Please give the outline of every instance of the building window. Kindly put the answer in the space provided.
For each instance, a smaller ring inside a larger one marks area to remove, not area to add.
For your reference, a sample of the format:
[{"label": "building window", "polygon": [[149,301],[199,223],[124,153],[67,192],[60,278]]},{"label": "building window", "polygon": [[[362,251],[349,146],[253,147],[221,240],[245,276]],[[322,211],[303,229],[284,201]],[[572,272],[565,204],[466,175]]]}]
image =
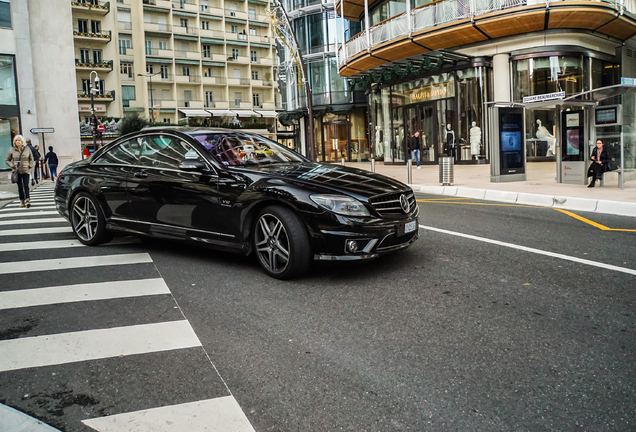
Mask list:
[{"label": "building window", "polygon": [[101,21],[93,21],[92,19],[91,24],[91,29],[92,33],[97,34],[101,33]]},{"label": "building window", "polygon": [[168,66],[166,65],[161,65],[160,70],[162,79],[168,79],[169,77]]},{"label": "building window", "polygon": [[167,124],[171,123],[170,119],[168,118],[163,118],[163,123],[169,123]]},{"label": "building window", "polygon": [[80,62],[81,64],[85,64],[90,63],[90,50],[88,49],[80,49]]},{"label": "building window", "polygon": [[256,11],[254,7],[250,7],[248,13],[248,18],[254,20],[256,19]]},{"label": "building window", "polygon": [[254,93],[253,96],[253,103],[254,107],[260,107],[260,101],[259,94]]},{"label": "building window", "polygon": [[188,19],[181,18],[180,21],[180,26],[186,28],[188,27]]},{"label": "building window", "polygon": [[201,29],[204,30],[209,30],[209,21],[201,21]]},{"label": "building window", "polygon": [[88,20],[86,19],[78,19],[78,32],[81,33],[88,33]]},{"label": "building window", "polygon": [[122,86],[122,102],[124,107],[128,107],[130,106],[129,101],[134,100],[136,99],[135,92],[135,86]]},{"label": "building window", "polygon": [[234,105],[236,107],[240,107],[242,100],[242,93],[240,92],[235,92],[235,96]]},{"label": "building window", "polygon": [[258,76],[258,71],[252,71],[252,78],[253,80],[257,80],[259,79]]},{"label": "building window", "polygon": [[133,65],[130,63],[121,63],[120,66],[120,72],[122,75],[126,75],[129,79],[133,79],[134,75],[133,70]]},{"label": "building window", "polygon": [[250,55],[251,62],[257,62],[257,52],[255,50],[251,50]]},{"label": "building window", "polygon": [[150,64],[147,64],[146,67],[146,73],[149,74],[154,74],[154,65]]},{"label": "building window", "polygon": [[232,57],[233,59],[237,59],[239,56],[239,49],[237,48],[232,48]]},{"label": "building window", "polygon": [[200,0],[200,8],[201,12],[206,12],[208,9],[208,0]]},{"label": "building window", "polygon": [[167,50],[167,42],[165,41],[159,41],[159,49],[162,50]]},{"label": "building window", "polygon": [[11,20],[10,5],[9,0],[0,0],[0,28],[11,28]]},{"label": "building window", "polygon": [[231,33],[238,33],[238,26],[236,25],[231,25]]},{"label": "building window", "polygon": [[121,35],[120,33],[119,38],[119,51],[120,55],[126,55],[127,53],[127,49],[131,48],[132,45],[130,37],[126,35]]},{"label": "building window", "polygon": [[205,106],[208,107],[214,107],[214,101],[213,92],[211,91],[206,91],[205,94]]},{"label": "building window", "polygon": [[211,67],[204,67],[203,72],[204,70],[204,77],[210,77],[212,76],[212,72]]},{"label": "building window", "polygon": [[145,43],[145,51],[146,55],[152,55],[152,41],[150,40],[146,40]]},{"label": "building window", "polygon": [[103,59],[101,50],[93,50],[93,64],[97,65],[102,63]]},{"label": "building window", "polygon": [[249,32],[250,36],[256,36],[256,29],[254,28],[249,28]]},{"label": "building window", "polygon": [[183,76],[190,76],[190,67],[188,66],[183,66],[182,68]]},{"label": "building window", "polygon": [[211,56],[211,52],[210,45],[202,45],[203,57],[206,58],[210,58]]}]

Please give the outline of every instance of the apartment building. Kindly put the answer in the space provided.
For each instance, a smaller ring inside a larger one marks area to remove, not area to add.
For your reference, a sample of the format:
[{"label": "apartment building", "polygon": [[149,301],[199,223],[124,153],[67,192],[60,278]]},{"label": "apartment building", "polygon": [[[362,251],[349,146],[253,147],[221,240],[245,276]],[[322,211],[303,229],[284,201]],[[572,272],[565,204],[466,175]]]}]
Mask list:
[{"label": "apartment building", "polygon": [[88,123],[91,113],[90,87],[96,84],[94,71],[98,74],[97,93],[92,101],[97,118],[118,119],[133,111],[157,122],[219,125],[238,121],[245,126],[252,124],[267,125],[268,129],[274,131],[278,97],[275,79],[275,50],[271,27],[266,16],[267,2],[259,0],[121,0],[106,2],[102,0],[80,0],[69,2],[72,7],[78,106],[83,134],[90,134]]},{"label": "apartment building", "polygon": [[[15,134],[21,134],[42,148],[53,145],[62,166],[81,157],[79,131],[77,125],[77,96],[75,88],[75,74],[73,68],[73,38],[71,32],[60,32],[60,28],[67,28],[71,22],[71,10],[67,0],[0,0],[0,154],[4,160]],[[30,132],[39,130],[47,130],[47,133]],[[9,168],[3,162],[0,170]]]}]

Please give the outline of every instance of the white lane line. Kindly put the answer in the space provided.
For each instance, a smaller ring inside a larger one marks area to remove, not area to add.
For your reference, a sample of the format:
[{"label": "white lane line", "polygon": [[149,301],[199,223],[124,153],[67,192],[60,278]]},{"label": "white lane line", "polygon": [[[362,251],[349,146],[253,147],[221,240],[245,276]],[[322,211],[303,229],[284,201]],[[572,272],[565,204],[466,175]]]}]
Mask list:
[{"label": "white lane line", "polygon": [[8,236],[31,235],[45,234],[58,233],[69,233],[73,232],[70,226],[64,227],[37,228],[25,229],[0,230],[0,236]]},{"label": "white lane line", "polygon": [[54,209],[57,207],[54,205],[45,205],[33,206],[30,208],[26,208],[18,209],[19,205],[11,205],[11,208],[6,208],[7,206],[4,208],[0,209],[0,212],[12,212],[29,213],[38,212],[45,209]]},{"label": "white lane line", "polygon": [[587,265],[629,274],[636,275],[636,270],[612,265],[557,253],[542,250],[518,245],[466,234],[455,232],[427,226],[419,225],[420,228],[423,229],[442,233],[475,240],[500,246],[507,247],[528,252],[565,260]]},{"label": "white lane line", "polygon": [[137,253],[133,254],[123,254],[99,256],[64,258],[49,259],[26,261],[19,261],[0,263],[0,274],[29,273],[39,271],[61,270],[66,269],[96,267],[114,265],[121,265],[145,263],[151,263],[152,260],[148,253]]},{"label": "white lane line", "polygon": [[49,241],[33,241],[9,243],[0,243],[0,252],[22,251],[48,249],[55,249],[85,246],[78,240],[53,240]]},{"label": "white lane line", "polygon": [[68,221],[60,216],[55,218],[28,219],[24,219],[4,220],[0,221],[0,226],[17,225],[31,224],[44,223],[59,223],[64,222],[68,223]]},{"label": "white lane line", "polygon": [[29,216],[37,216],[59,215],[58,211],[52,210],[48,211],[40,211],[36,212],[30,211],[29,212],[25,211],[16,211],[9,213],[0,214],[0,218],[15,218]]},{"label": "white lane line", "polygon": [[251,432],[255,431],[238,403],[232,395],[213,399],[196,401],[177,405],[158,407],[134,412],[112,415],[105,417],[84,420],[81,422],[99,432],[170,432],[177,431],[200,432]]},{"label": "white lane line", "polygon": [[0,341],[0,371],[6,371],[61,364],[115,357],[197,347],[202,345],[187,320],[177,321],[66,333],[14,339]]},{"label": "white lane line", "polygon": [[100,300],[155,295],[170,294],[170,290],[162,278],[150,279],[118,281],[60,286],[0,292],[0,310],[7,309],[75,302]]},{"label": "white lane line", "polygon": [[[31,208],[36,207],[42,208],[45,207],[55,208],[55,206],[53,200],[48,200],[45,202],[41,202],[35,203],[31,202]],[[20,207],[20,202],[9,204],[4,208],[10,208],[14,209]]]}]

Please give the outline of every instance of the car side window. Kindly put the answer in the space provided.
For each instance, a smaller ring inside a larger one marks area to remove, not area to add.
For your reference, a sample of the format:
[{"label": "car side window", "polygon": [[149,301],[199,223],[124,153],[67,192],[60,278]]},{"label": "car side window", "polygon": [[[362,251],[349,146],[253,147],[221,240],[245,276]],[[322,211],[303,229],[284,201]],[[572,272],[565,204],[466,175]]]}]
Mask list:
[{"label": "car side window", "polygon": [[175,137],[164,135],[148,136],[143,138],[141,144],[141,153],[139,165],[143,166],[164,169],[179,169],[179,164],[186,159],[199,159],[199,155],[193,147],[188,143]]},{"label": "car side window", "polygon": [[135,165],[137,162],[139,154],[140,146],[137,139],[131,139],[120,144],[101,155],[95,162],[98,164],[121,165]]}]

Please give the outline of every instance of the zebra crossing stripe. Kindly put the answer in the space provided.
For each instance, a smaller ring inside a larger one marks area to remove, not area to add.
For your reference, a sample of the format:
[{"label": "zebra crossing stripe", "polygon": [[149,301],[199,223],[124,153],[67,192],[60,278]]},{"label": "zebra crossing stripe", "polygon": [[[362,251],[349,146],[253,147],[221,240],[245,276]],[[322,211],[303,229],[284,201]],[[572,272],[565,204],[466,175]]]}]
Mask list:
[{"label": "zebra crossing stripe", "polygon": [[187,320],[83,331],[13,339],[0,341],[0,371],[7,371],[100,359],[189,348],[200,347],[201,343]]},{"label": "zebra crossing stripe", "polygon": [[178,431],[201,432],[251,432],[255,431],[234,396],[225,396],[217,398],[197,401],[176,405],[153,408],[134,412],[111,415],[105,417],[83,420],[82,423],[97,431],[104,432],[167,432]]},{"label": "zebra crossing stripe", "polygon": [[54,227],[42,228],[22,229],[0,230],[0,236],[8,236],[31,235],[45,234],[58,233],[69,233],[73,232],[71,226],[66,226],[64,227]]},{"label": "zebra crossing stripe", "polygon": [[77,240],[51,240],[49,241],[33,241],[9,243],[0,243],[0,252],[26,251],[30,250],[55,249],[85,246]]},{"label": "zebra crossing stripe", "polygon": [[134,254],[125,254],[85,257],[61,258],[26,261],[19,261],[0,263],[0,274],[6,274],[27,273],[39,271],[61,270],[75,268],[83,268],[116,265],[147,263],[153,262],[150,255],[146,253],[136,253]]},{"label": "zebra crossing stripe", "polygon": [[56,210],[38,211],[39,212],[15,211],[11,213],[0,214],[0,218],[19,218],[27,216],[39,216],[60,215]]},{"label": "zebra crossing stripe", "polygon": [[33,224],[42,223],[59,223],[63,222],[68,223],[68,221],[60,216],[55,218],[51,218],[29,219],[22,219],[6,220],[0,221],[0,226],[17,225]]},{"label": "zebra crossing stripe", "polygon": [[43,288],[19,290],[0,292],[0,310],[7,309],[66,303],[145,296],[154,295],[170,294],[170,290],[162,278],[151,279],[118,281],[58,286]]},{"label": "zebra crossing stripe", "polygon": [[11,207],[0,209],[0,213],[13,212],[20,212],[21,214],[25,214],[39,212],[46,209],[54,209],[57,207],[54,205],[49,205],[33,206],[30,208],[21,208],[23,209],[15,208],[19,205],[11,205]]},{"label": "zebra crossing stripe", "polygon": [[[52,202],[33,203],[32,201],[31,206],[32,207],[38,207],[42,208],[44,207],[55,208],[55,206],[51,199],[50,201]],[[17,203],[9,204],[4,207],[8,208],[12,208],[15,209],[15,208],[19,208],[20,204],[18,201]]]}]

